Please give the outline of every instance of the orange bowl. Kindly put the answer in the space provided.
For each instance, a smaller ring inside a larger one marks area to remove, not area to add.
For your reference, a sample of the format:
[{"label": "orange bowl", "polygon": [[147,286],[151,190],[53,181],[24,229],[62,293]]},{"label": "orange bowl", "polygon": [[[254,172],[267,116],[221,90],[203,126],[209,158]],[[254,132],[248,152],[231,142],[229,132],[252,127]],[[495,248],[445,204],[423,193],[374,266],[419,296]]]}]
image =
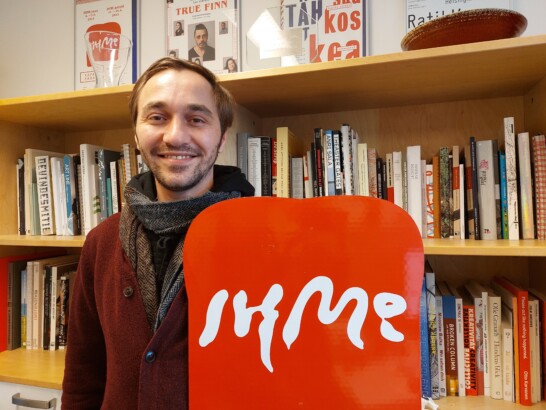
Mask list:
[{"label": "orange bowl", "polygon": [[501,39],[520,36],[525,30],[527,26],[527,18],[520,13],[510,10],[485,8],[487,9],[477,9],[458,12],[440,17],[420,25],[408,32],[402,40],[401,45],[402,50],[406,51],[453,45]]}]

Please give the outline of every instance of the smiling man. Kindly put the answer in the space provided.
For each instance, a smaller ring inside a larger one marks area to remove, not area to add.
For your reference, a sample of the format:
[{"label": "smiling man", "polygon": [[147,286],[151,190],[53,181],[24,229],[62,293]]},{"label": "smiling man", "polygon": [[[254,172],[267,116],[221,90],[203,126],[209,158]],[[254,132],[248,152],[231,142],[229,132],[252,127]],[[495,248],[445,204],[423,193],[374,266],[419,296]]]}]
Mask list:
[{"label": "smiling man", "polygon": [[182,253],[185,235],[192,220],[207,207],[223,200],[253,195],[254,190],[237,167],[215,165],[216,158],[225,146],[228,129],[233,123],[233,99],[218,83],[214,75],[202,66],[167,56],[151,65],[135,84],[129,104],[137,145],[151,171],[133,177],[124,190],[125,204],[121,212],[109,218],[89,233],[82,251],[72,298],[62,402],[63,409],[111,409],[188,408],[187,337],[187,298],[184,281]]}]

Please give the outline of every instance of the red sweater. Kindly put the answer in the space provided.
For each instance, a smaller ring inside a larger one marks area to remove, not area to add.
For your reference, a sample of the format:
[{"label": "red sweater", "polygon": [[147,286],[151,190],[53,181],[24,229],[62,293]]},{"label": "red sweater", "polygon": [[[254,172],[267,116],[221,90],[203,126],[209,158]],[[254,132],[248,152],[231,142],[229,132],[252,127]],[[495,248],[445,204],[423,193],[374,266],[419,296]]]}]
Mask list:
[{"label": "red sweater", "polygon": [[119,212],[102,223],[87,236],[81,255],[73,291],[69,321],[69,330],[62,400],[62,409],[188,409],[187,299],[185,286],[181,288],[155,335],[150,330],[135,273],[121,246],[119,238]]}]

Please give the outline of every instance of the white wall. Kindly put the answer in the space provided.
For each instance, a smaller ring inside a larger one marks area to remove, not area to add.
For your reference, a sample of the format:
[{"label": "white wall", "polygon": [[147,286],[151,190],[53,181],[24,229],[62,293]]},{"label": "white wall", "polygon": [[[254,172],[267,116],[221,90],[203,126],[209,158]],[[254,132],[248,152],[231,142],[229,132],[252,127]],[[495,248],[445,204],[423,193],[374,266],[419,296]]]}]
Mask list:
[{"label": "white wall", "polygon": [[[73,90],[74,54],[74,0],[0,0],[0,98],[5,98]],[[405,34],[405,0],[369,0],[370,30],[370,54],[382,54],[400,51],[400,42]],[[139,41],[141,45],[140,66],[145,68],[154,61],[165,54],[165,0],[141,0],[141,25]],[[526,16],[528,20],[528,27],[524,35],[546,34],[546,6],[544,0],[512,0],[513,8]],[[255,2],[260,0],[244,0]]]}]

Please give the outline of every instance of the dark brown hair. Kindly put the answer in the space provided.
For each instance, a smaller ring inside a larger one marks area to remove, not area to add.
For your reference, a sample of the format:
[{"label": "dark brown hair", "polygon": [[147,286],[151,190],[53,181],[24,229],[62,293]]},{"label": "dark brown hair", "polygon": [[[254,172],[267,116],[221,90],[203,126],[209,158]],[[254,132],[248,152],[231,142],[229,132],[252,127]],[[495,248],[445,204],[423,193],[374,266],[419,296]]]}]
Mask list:
[{"label": "dark brown hair", "polygon": [[140,77],[135,84],[130,96],[129,102],[129,106],[133,127],[135,127],[138,115],[138,101],[142,90],[146,83],[154,76],[159,73],[170,69],[178,71],[189,70],[194,72],[200,75],[207,80],[212,87],[215,102],[219,117],[222,136],[232,124],[234,117],[234,101],[230,93],[218,83],[216,76],[206,68],[198,64],[193,63],[189,61],[171,57],[163,57],[152,64]]}]

